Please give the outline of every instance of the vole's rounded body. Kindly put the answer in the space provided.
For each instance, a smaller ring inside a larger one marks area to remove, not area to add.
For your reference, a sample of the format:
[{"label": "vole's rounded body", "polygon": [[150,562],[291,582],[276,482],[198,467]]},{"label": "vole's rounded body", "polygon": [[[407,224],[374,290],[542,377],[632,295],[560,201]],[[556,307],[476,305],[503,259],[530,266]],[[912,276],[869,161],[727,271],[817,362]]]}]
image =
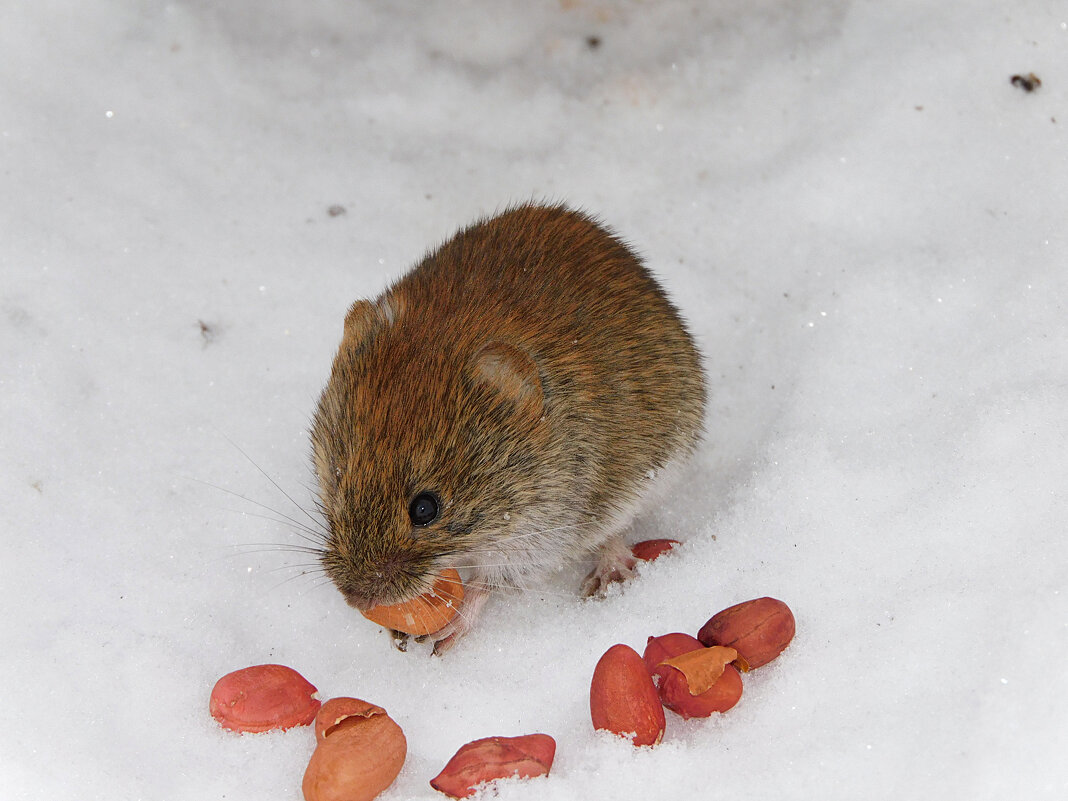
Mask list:
[{"label": "vole's rounded body", "polygon": [[[489,588],[526,584],[567,559],[601,549],[602,561],[589,590],[628,568],[620,535],[663,468],[691,452],[700,436],[706,388],[699,356],[674,307],[631,250],[587,216],[561,207],[522,206],[461,230],[372,302],[357,301],[346,316],[344,336],[316,414],[313,435],[314,461],[330,533],[323,567],[351,604],[360,608],[403,600],[425,591],[440,568],[454,566],[469,570],[469,601],[446,635],[449,643],[470,626]],[[416,516],[412,502],[430,497]]]}]

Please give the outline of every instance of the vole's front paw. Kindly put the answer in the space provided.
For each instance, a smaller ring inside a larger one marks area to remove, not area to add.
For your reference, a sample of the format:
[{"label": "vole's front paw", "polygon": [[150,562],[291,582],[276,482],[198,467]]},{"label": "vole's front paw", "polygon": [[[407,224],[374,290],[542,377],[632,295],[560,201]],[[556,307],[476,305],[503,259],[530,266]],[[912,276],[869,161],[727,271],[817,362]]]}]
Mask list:
[{"label": "vole's front paw", "polygon": [[606,594],[609,584],[626,581],[634,576],[634,568],[637,562],[630,549],[619,535],[615,535],[601,546],[596,567],[585,579],[581,588],[582,594],[587,597],[597,596],[602,597]]},{"label": "vole's front paw", "polygon": [[471,624],[459,614],[447,625],[440,630],[426,636],[434,641],[433,655],[442,656],[456,644],[471,628]]},{"label": "vole's front paw", "polygon": [[489,590],[483,587],[469,585],[463,600],[457,608],[456,614],[451,621],[439,630],[428,635],[434,642],[433,654],[439,657],[449,650],[468,632],[473,628],[489,595]]}]

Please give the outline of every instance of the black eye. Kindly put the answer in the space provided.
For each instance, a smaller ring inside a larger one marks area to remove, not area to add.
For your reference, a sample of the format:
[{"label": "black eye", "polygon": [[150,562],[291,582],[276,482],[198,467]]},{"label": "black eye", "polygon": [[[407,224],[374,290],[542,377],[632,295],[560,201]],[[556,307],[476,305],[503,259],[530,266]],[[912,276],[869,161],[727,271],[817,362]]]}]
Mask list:
[{"label": "black eye", "polygon": [[409,513],[411,521],[414,525],[421,526],[425,526],[434,520],[438,514],[438,500],[433,494],[424,492],[415,496],[411,502],[409,508]]}]

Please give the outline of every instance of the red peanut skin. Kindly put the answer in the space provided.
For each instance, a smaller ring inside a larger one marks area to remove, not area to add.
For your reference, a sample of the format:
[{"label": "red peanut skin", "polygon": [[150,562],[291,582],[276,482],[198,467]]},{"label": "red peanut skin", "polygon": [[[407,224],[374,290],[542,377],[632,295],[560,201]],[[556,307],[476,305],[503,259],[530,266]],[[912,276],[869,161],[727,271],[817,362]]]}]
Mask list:
[{"label": "red peanut skin", "polygon": [[591,717],[594,727],[622,735],[634,733],[632,743],[636,746],[659,744],[667,727],[662,704],[643,660],[632,648],[623,644],[616,644],[607,650],[596,665],[591,683],[590,698]]},{"label": "red peanut skin", "polygon": [[649,637],[643,655],[643,659],[651,676],[656,672],[660,663],[667,659],[704,647],[698,639],[689,634],[676,632],[655,637]]},{"label": "red peanut skin", "polygon": [[664,705],[685,719],[710,716],[714,713],[727,711],[737,703],[741,696],[743,687],[740,672],[732,665],[727,665],[721,678],[705,692],[695,696],[690,694],[688,684],[684,674],[672,666],[659,664],[664,660],[705,647],[698,639],[683,633],[673,633],[649,638],[643,658],[657,688],[659,696]]},{"label": "red peanut skin", "polygon": [[724,673],[709,690],[696,696],[690,694],[686,678],[682,672],[670,666],[662,666],[663,673],[659,688],[660,696],[664,705],[685,719],[710,716],[714,713],[728,711],[740,700],[743,688],[741,675],[732,663],[724,666]]},{"label": "red peanut skin", "polygon": [[795,619],[789,607],[782,601],[767,596],[732,606],[718,613],[708,620],[698,633],[698,639],[706,646],[720,645],[734,648],[740,653],[736,664],[744,671],[763,666],[778,656],[790,643],[795,633]]},{"label": "red peanut skin", "polygon": [[458,750],[438,776],[430,781],[431,787],[454,798],[465,798],[475,793],[480,783],[516,776],[526,778],[548,774],[555,756],[556,742],[550,735],[538,733],[515,737],[490,737],[467,743]]},{"label": "red peanut skin", "polygon": [[314,728],[317,743],[321,743],[326,737],[331,732],[351,718],[370,718],[379,714],[385,714],[385,710],[378,706],[362,700],[350,697],[335,697],[324,703],[319,710],[314,719]]},{"label": "red peanut skin", "polygon": [[653,539],[639,542],[632,546],[631,550],[634,557],[643,561],[652,561],[670,550],[675,546],[681,544],[679,541],[671,539]]},{"label": "red peanut skin", "polygon": [[317,692],[315,687],[296,671],[283,665],[267,664],[248,667],[229,673],[218,680],[212,690],[209,705],[210,714],[225,728],[240,733],[262,732],[274,729],[286,729],[311,723],[320,708],[320,701],[312,696]]}]

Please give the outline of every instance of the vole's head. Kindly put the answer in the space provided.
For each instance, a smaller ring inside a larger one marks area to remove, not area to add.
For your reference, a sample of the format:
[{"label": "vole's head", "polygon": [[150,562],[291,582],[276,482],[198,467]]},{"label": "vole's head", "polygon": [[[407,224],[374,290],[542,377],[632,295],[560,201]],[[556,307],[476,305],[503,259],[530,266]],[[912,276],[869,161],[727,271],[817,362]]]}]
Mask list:
[{"label": "vole's head", "polygon": [[485,558],[497,539],[507,535],[508,520],[537,494],[537,471],[531,468],[545,426],[541,380],[534,360],[517,345],[484,340],[460,319],[441,327],[441,310],[431,313],[400,294],[388,293],[376,302],[357,301],[346,316],[344,336],[316,413],[312,437],[314,465],[329,533],[322,566],[351,605],[361,610],[409,599],[430,589],[435,573],[447,566],[463,567]]}]

